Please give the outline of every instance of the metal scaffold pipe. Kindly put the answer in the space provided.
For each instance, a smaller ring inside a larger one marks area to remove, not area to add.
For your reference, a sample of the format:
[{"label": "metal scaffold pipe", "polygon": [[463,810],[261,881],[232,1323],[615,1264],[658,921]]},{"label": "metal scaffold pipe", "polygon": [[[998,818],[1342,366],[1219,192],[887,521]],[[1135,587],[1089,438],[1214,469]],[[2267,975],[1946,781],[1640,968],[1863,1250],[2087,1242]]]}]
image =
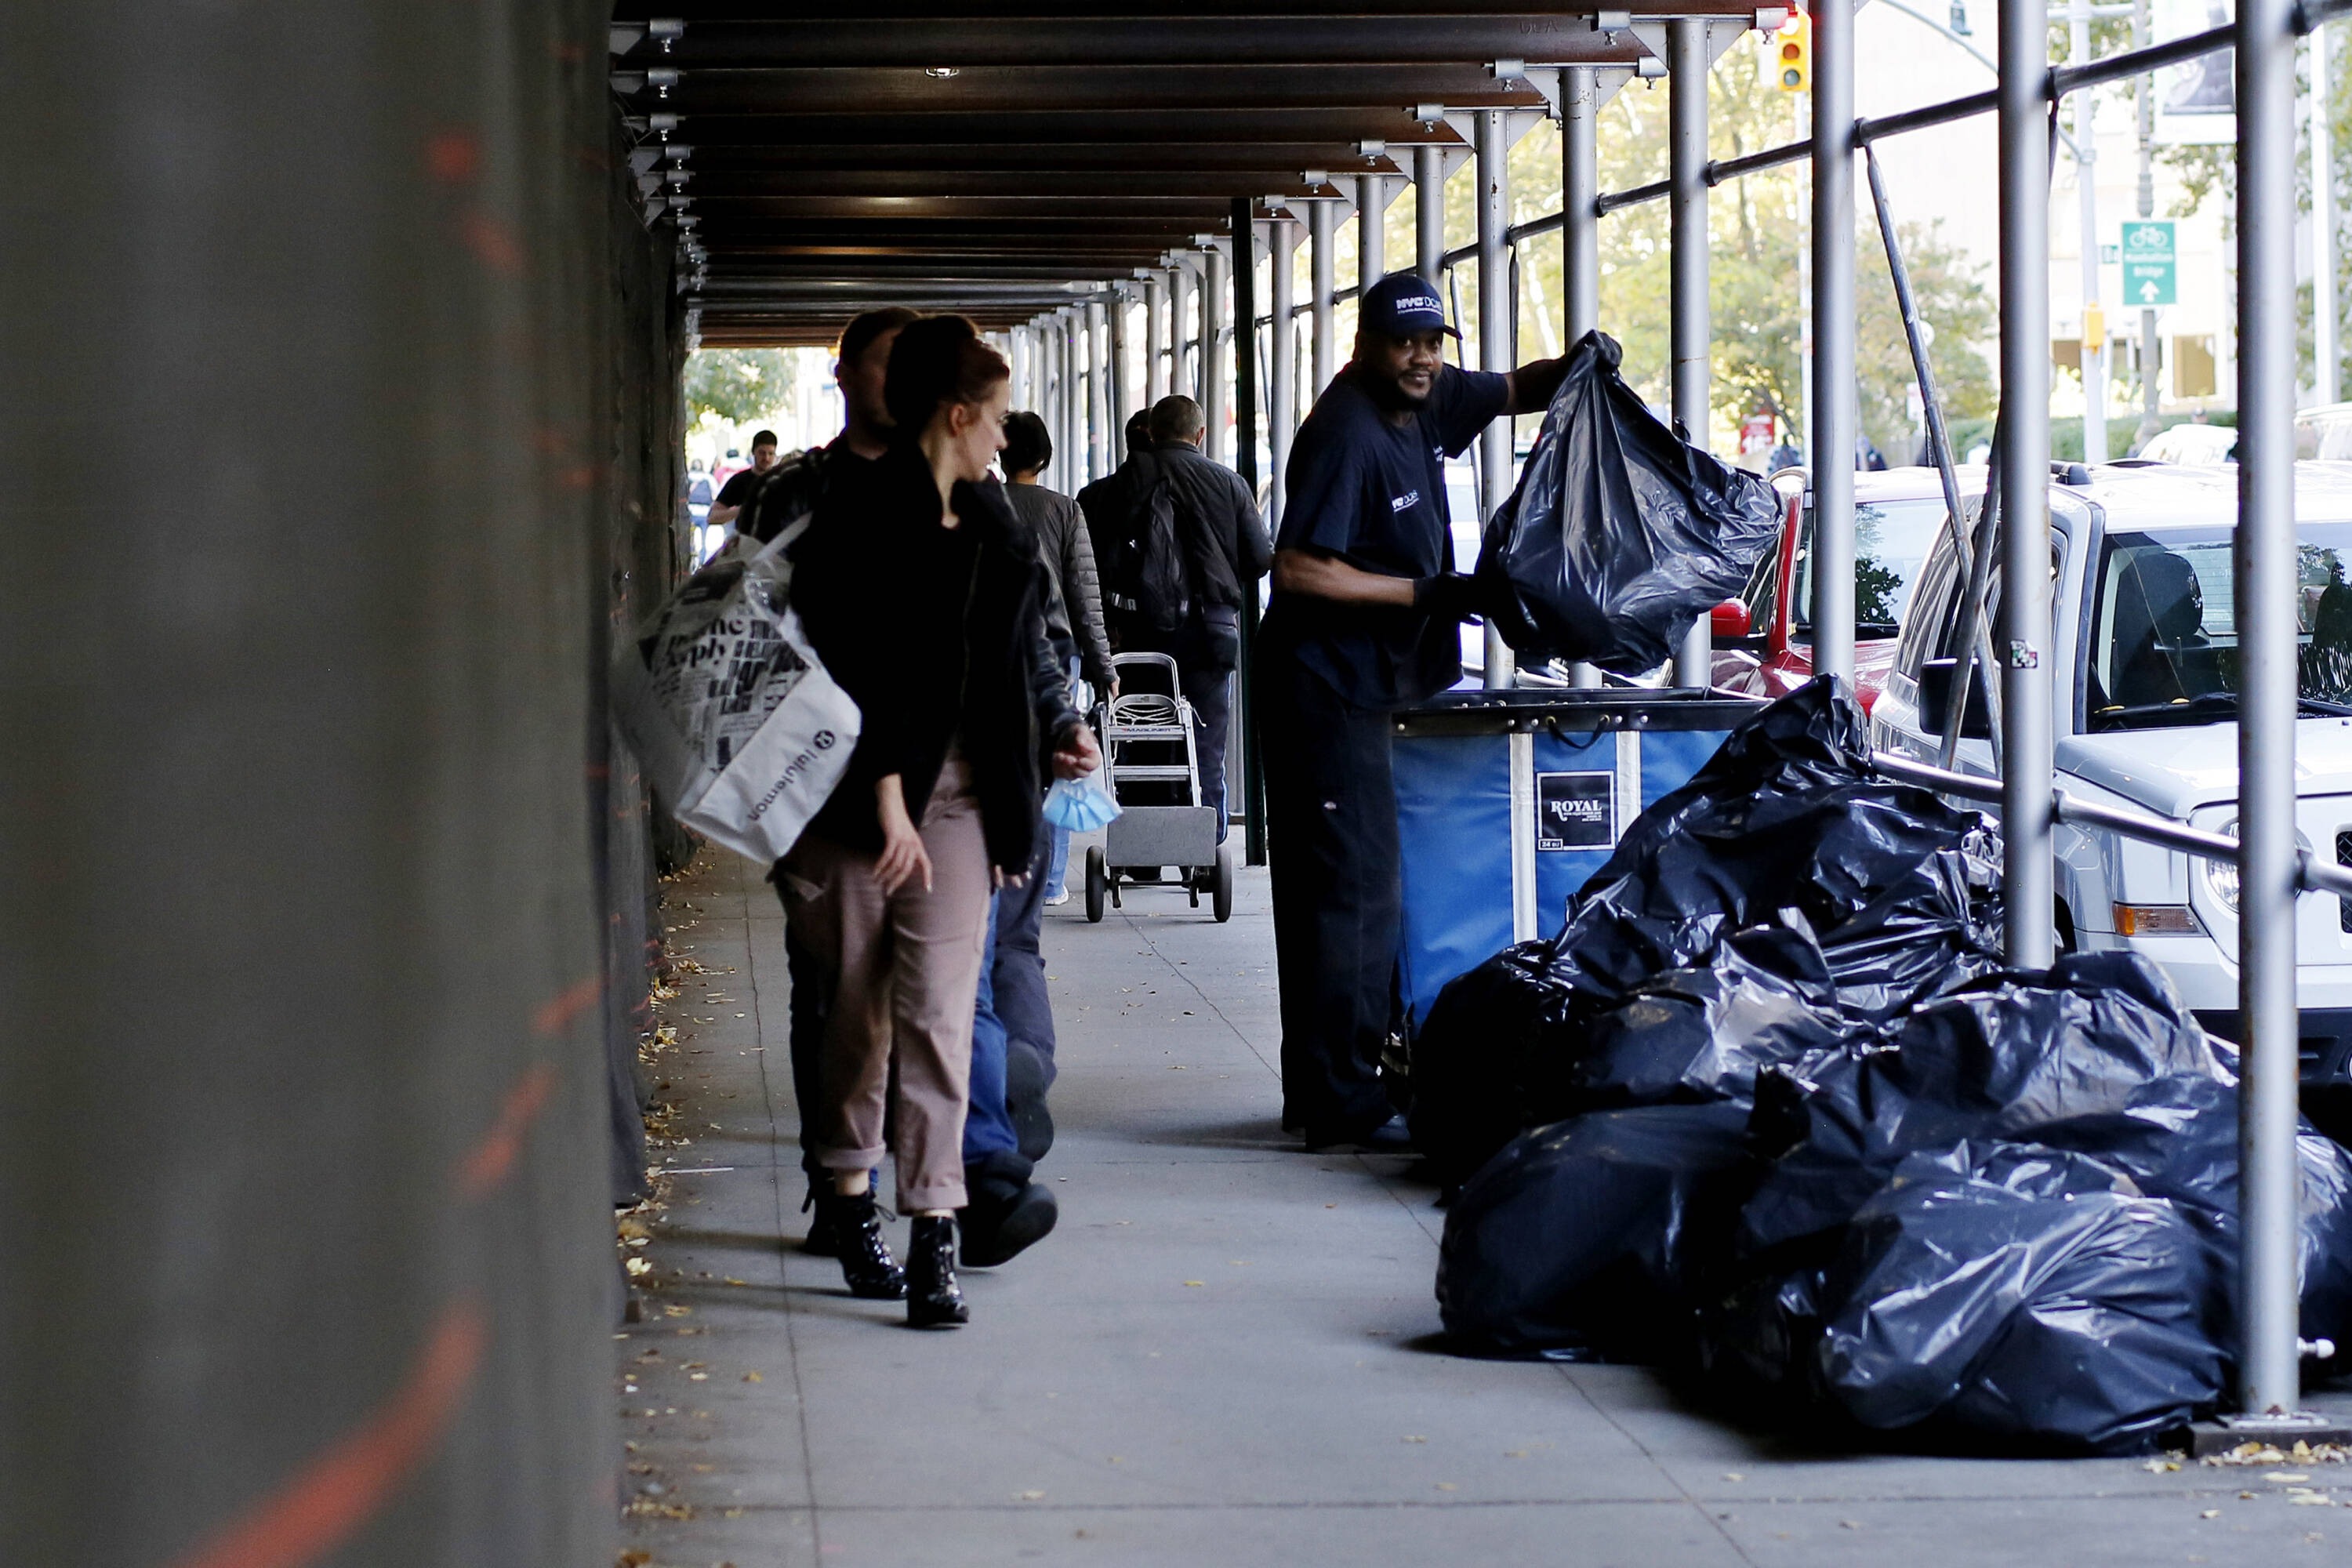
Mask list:
[{"label": "metal scaffold pipe", "polygon": [[2297,541],[2294,513],[2294,398],[2297,375],[2295,69],[2292,0],[2240,0],[2237,23],[2239,426],[2235,610],[2239,637],[2239,945],[2242,1065],[2241,1198],[2244,1251],[2240,1286],[2243,1338],[2239,1364],[2241,1410],[2253,1417],[2294,1411],[2300,1399],[2298,1338],[2300,1168],[2295,1148],[2299,1065],[2294,925],[2296,895]]},{"label": "metal scaffold pipe", "polygon": [[1090,302],[1085,309],[1089,353],[1088,413],[1087,452],[1088,479],[1099,479],[1109,473],[1108,447],[1113,432],[1108,414],[1110,405],[1109,333],[1107,310],[1101,302]]},{"label": "metal scaffold pipe", "polygon": [[1165,362],[1168,350],[1167,314],[1167,285],[1164,275],[1155,272],[1145,278],[1146,354],[1145,396],[1147,404],[1155,403],[1167,395],[1170,382]]},{"label": "metal scaffold pipe", "polygon": [[[1563,210],[1563,288],[1564,341],[1573,344],[1599,325],[1599,186],[1597,156],[1598,72],[1591,67],[1569,67],[1561,71]],[[1582,689],[1599,688],[1604,681],[1599,667],[1580,660],[1570,666],[1571,685]]]},{"label": "metal scaffold pipe", "polygon": [[[1708,24],[1704,20],[1677,20],[1669,24],[1670,157],[1670,342],[1672,412],[1693,444],[1708,446],[1711,395],[1707,187],[1705,179],[1707,154],[1709,57]],[[1704,687],[1711,684],[1711,623],[1702,613],[1686,632],[1675,659],[1675,682],[1680,687]]]},{"label": "metal scaffold pipe", "polygon": [[[1234,467],[1246,489],[1255,495],[1258,490],[1256,295],[1258,227],[1250,199],[1235,197],[1231,211],[1233,257],[1230,314],[1234,328],[1236,426]],[[1265,790],[1254,676],[1261,605],[1259,580],[1253,576],[1241,584],[1244,600],[1236,621],[1240,642],[1237,671],[1239,766],[1244,817],[1244,851],[1247,865],[1265,865],[1267,850]]]},{"label": "metal scaffold pipe", "polygon": [[1388,177],[1376,174],[1358,176],[1358,295],[1387,273],[1385,259],[1385,214]]},{"label": "metal scaffold pipe", "polygon": [[1278,528],[1285,503],[1288,456],[1298,420],[1297,377],[1297,321],[1295,309],[1295,267],[1298,225],[1287,218],[1276,218],[1271,225],[1271,340],[1268,347],[1270,479],[1268,521]]},{"label": "metal scaffold pipe", "polygon": [[[2073,143],[2075,163],[2079,241],[2079,265],[2083,302],[2079,339],[2079,370],[2084,390],[2083,458],[2087,463],[2104,463],[2107,458],[2105,390],[2107,360],[2104,310],[2099,300],[2100,265],[2097,245],[2095,116],[2096,92],[2085,91],[2072,96]],[[2091,58],[2090,28],[2093,16],[2092,0],[2069,0],[2069,59],[2075,66],[2088,65]]]},{"label": "metal scaffold pipe", "polygon": [[1423,142],[1414,147],[1413,174],[1416,206],[1416,269],[1425,280],[1437,284],[1445,252],[1444,189],[1445,181],[1444,153],[1441,146]]},{"label": "metal scaffold pipe", "polygon": [[1129,319],[1132,302],[1124,285],[1110,297],[1108,313],[1108,343],[1110,374],[1108,416],[1110,461],[1106,472],[1116,468],[1124,456],[1123,435],[1126,423],[1135,405],[1129,363]]},{"label": "metal scaffold pipe", "polygon": [[1562,70],[1563,246],[1564,341],[1574,342],[1598,326],[1599,234],[1597,146],[1598,73],[1591,67],[1570,67]]},{"label": "metal scaffold pipe", "polygon": [[[1508,221],[1507,142],[1503,110],[1483,110],[1476,112],[1475,154],[1477,186],[1478,304],[1477,358],[1480,370],[1500,373],[1512,369],[1508,357],[1511,294],[1506,279],[1507,258],[1505,233]],[[1512,421],[1497,418],[1482,430],[1477,447],[1483,524],[1511,489]],[[1485,631],[1486,685],[1491,689],[1515,685],[1515,655],[1491,625]]]},{"label": "metal scaffold pipe", "polygon": [[[1226,318],[1231,304],[1228,256],[1223,248],[1213,246],[1204,252],[1205,276],[1202,295],[1202,401],[1207,420],[1207,454],[1219,463],[1233,462],[1232,434],[1228,426],[1230,402],[1230,344]],[[1245,232],[1236,242],[1245,247],[1249,239]]]},{"label": "metal scaffold pipe", "polygon": [[1819,0],[1812,9],[1812,189],[1811,217],[1813,440],[1815,510],[1813,668],[1852,682],[1854,677],[1853,519],[1853,457],[1856,447],[1854,294],[1853,87],[1853,0]]},{"label": "metal scaffold pipe", "polygon": [[1311,385],[1307,388],[1306,401],[1311,405],[1337,369],[1333,297],[1335,205],[1330,200],[1318,199],[1308,205],[1310,266],[1310,305],[1313,326]]},{"label": "metal scaffold pipe", "polygon": [[1200,393],[1192,355],[1192,277],[1187,266],[1180,264],[1169,268],[1171,320],[1170,324],[1170,346],[1171,353],[1169,388],[1171,394],[1181,393],[1198,398]]},{"label": "metal scaffold pipe", "polygon": [[[1999,103],[2000,370],[2001,374],[2002,622],[1994,646],[2002,686],[2006,948],[2010,961],[2020,967],[2045,967],[2053,958],[2054,902],[2049,805],[2053,782],[2048,483],[2050,113],[2047,98],[2047,6],[2043,0],[2011,0],[2000,11]],[[1822,471],[1851,465],[1847,447],[1824,447]],[[1852,386],[1851,373],[1843,383],[1820,383],[1825,405],[1831,385]],[[1824,311],[1816,331],[1828,332],[1833,320]],[[1850,556],[1841,582],[1852,584]]]},{"label": "metal scaffold pipe", "polygon": [[2337,166],[2333,157],[2331,72],[2326,25],[2321,21],[2310,33],[2310,61],[2309,168],[2328,174],[2312,181],[2312,271],[2315,281],[2314,333],[2314,400],[2320,405],[2334,404],[2339,397],[2340,353],[2337,310],[2335,177]]}]

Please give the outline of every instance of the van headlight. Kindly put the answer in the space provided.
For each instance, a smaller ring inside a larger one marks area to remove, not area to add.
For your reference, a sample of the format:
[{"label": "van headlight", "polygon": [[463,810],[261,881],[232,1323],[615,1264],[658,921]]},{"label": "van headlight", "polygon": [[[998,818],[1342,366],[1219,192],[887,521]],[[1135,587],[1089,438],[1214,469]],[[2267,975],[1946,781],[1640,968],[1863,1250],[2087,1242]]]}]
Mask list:
[{"label": "van headlight", "polygon": [[[2200,857],[2206,887],[2217,902],[2233,917],[2238,912],[2240,899],[2240,873],[2236,861],[2210,859]],[[2238,831],[2238,818],[2231,818],[2216,829],[2222,837],[2236,838]],[[2299,829],[2294,836],[2295,846],[2300,855],[2308,856],[2312,852],[2308,838]]]},{"label": "van headlight", "polygon": [[[2238,910],[2240,884],[2239,868],[2234,860],[2221,860],[2199,857],[2200,870],[2208,891],[2221,907],[2234,917]],[[2233,817],[2221,824],[2215,830],[2219,835],[2235,839],[2239,822]]]},{"label": "van headlight", "polygon": [[2232,861],[2204,859],[2203,873],[2209,892],[2226,910],[2233,915],[2238,911],[2240,879],[2238,866]]}]

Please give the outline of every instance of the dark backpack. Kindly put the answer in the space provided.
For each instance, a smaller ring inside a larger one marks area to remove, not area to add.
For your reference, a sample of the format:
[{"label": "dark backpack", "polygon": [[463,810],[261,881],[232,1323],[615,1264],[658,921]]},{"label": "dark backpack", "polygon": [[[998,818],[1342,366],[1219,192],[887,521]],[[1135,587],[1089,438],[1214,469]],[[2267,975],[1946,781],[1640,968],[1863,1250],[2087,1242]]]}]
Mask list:
[{"label": "dark backpack", "polygon": [[1193,577],[1181,530],[1184,503],[1164,462],[1140,463],[1115,561],[1111,563],[1108,585],[1111,605],[1157,630],[1171,633],[1192,617],[1194,598]]}]

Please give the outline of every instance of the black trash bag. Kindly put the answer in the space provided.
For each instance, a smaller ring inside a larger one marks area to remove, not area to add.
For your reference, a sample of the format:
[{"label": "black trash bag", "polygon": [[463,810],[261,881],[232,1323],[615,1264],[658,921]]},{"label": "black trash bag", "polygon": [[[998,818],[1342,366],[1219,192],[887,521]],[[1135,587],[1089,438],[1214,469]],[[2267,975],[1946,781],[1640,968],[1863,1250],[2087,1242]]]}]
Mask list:
[{"label": "black trash bag", "polygon": [[1759,1069],[1800,1061],[1839,1047],[1848,1030],[1823,954],[1800,920],[1738,931],[1723,940],[1705,967],[1675,969],[1639,984],[1623,1005],[1595,1019],[1583,1037],[1573,1091],[1578,1110],[1716,1101],[1751,1104]]},{"label": "black trash bag", "polygon": [[[1968,1139],[2029,1141],[2119,1159],[2136,1140],[2160,1142],[2178,1128],[2174,1108],[2200,1084],[2227,1088],[2229,1073],[2160,971],[2135,952],[2069,954],[2044,973],[2000,974],[1929,1001],[1908,1016],[1887,1044],[1869,1043],[1808,1063],[1799,1091],[1802,1132],[1747,1205],[1738,1232],[1742,1254],[1759,1258],[1808,1237],[1834,1237],[1911,1152],[1948,1149]],[[1790,1098],[1769,1088],[1759,1091],[1757,1134],[1760,1148],[1779,1145]]]},{"label": "black trash bag", "polygon": [[1745,1147],[1745,1111],[1728,1104],[1641,1108],[1578,1117],[1521,1136],[1467,1182],[1447,1214],[1435,1289],[1447,1336],[1464,1352],[1653,1361],[1680,1355],[1690,1342],[1698,1273],[1708,1259],[1721,1256],[1723,1237],[1755,1169]]},{"label": "black trash bag", "polygon": [[1627,829],[1611,858],[1578,891],[1557,946],[1570,984],[1607,1005],[1654,973],[1704,963],[1724,934],[1795,908],[1853,990],[1852,1009],[1879,1018],[1949,984],[1956,963],[1971,977],[1997,952],[1996,842],[1978,814],[1953,809],[1927,789],[1881,780],[1871,771],[1865,721],[1834,678],[1817,678],[1741,724],[1688,783],[1657,801]]},{"label": "black trash bag", "polygon": [[[2231,1283],[2238,1278],[2240,1246],[2239,1145],[2240,1089],[2234,1081],[2181,1079],[2155,1083],[2134,1096],[2125,1113],[2107,1126],[2081,1121],[2064,1130],[2077,1147],[2095,1142],[2100,1159],[2123,1170],[2149,1195],[2169,1201],[2197,1227],[2210,1251],[2212,1290],[2206,1314],[2210,1335],[2224,1347],[2236,1347],[2240,1339]],[[2296,1148],[2302,1181],[2299,1212],[2300,1322],[2305,1338],[2331,1340],[2339,1347],[2328,1367],[2352,1366],[2352,1154],[2305,1121],[2299,1125]]]},{"label": "black trash bag", "polygon": [[1448,1186],[1465,1179],[1527,1127],[1557,1119],[1565,1110],[1544,1116],[1541,1107],[1563,1106],[1584,1023],[1572,985],[1558,966],[1553,942],[1537,940],[1507,949],[1444,985],[1415,1037],[1412,1050],[1412,1100],[1408,1118],[1414,1142],[1433,1178]]},{"label": "black trash bag", "polygon": [[1622,353],[1615,341],[1596,330],[1575,344],[1517,489],[1486,524],[1477,568],[1492,625],[1522,655],[1584,659],[1625,674],[1649,670],[1668,660],[1693,621],[1742,587],[1755,563],[1780,535],[1781,502],[1772,485],[1678,438],[1617,374]]},{"label": "black trash bag", "polygon": [[1884,1431],[1926,1427],[1948,1437],[2025,1439],[2037,1446],[2100,1454],[2146,1450],[2161,1434],[2210,1411],[2223,1391],[2227,1362],[2202,1317],[2210,1292],[2208,1251],[2194,1227],[2170,1204],[2144,1195],[2124,1173],[2093,1156],[2023,1143],[1965,1142],[1946,1152],[1913,1153],[1899,1163],[1887,1185],[1859,1210],[1822,1289],[1830,1305],[1818,1343],[1819,1387],[1857,1425]]}]

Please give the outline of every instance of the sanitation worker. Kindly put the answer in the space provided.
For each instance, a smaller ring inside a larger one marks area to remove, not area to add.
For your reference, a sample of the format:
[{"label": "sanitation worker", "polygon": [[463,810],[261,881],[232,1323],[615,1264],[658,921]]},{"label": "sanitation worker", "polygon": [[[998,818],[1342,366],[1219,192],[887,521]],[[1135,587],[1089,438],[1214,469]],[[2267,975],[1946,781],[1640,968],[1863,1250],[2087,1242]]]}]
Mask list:
[{"label": "sanitation worker", "polygon": [[1272,837],[1272,882],[1281,1011],[1285,1127],[1303,1131],[1310,1150],[1342,1145],[1402,1151],[1410,1138],[1378,1079],[1381,1047],[1390,1029],[1401,924],[1400,846],[1390,751],[1391,713],[1446,689],[1462,679],[1458,626],[1477,610],[1471,579],[1454,572],[1442,461],[1463,451],[1492,418],[1543,410],[1564,377],[1565,360],[1538,361],[1507,373],[1471,372],[1444,363],[1447,326],[1440,297],[1424,279],[1401,272],[1383,279],[1362,296],[1353,357],[1317,398],[1292,447],[1273,569],[1273,592],[1254,660]]}]

